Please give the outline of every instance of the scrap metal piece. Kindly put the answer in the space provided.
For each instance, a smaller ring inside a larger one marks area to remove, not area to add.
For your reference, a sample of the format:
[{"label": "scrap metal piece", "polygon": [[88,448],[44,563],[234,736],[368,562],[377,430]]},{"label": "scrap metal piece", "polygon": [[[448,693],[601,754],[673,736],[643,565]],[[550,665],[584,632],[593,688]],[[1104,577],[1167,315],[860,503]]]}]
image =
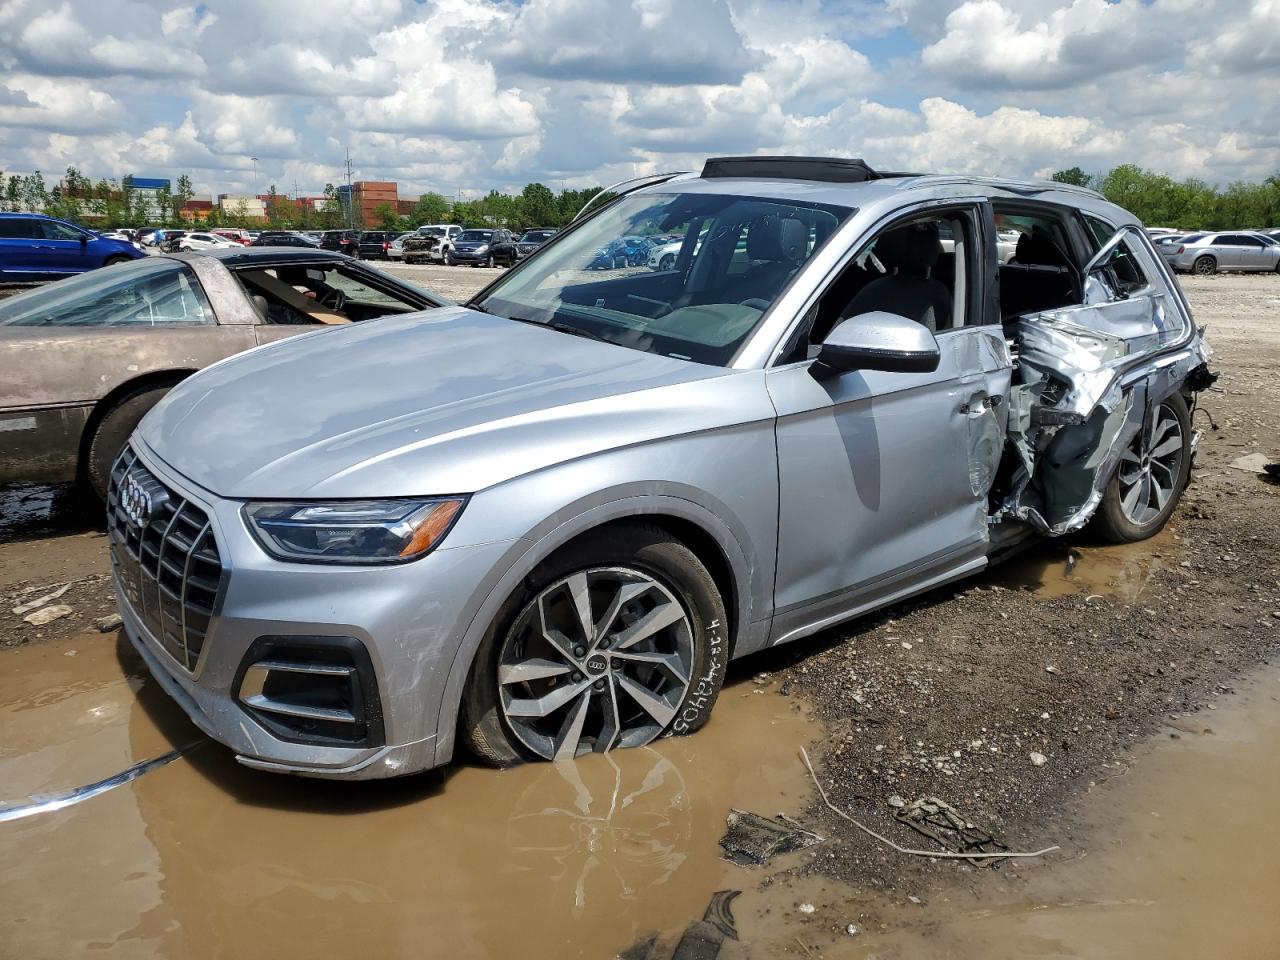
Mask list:
[{"label": "scrap metal piece", "polygon": [[91,784],[58,793],[31,797],[28,802],[0,806],[0,823],[20,819],[43,813],[54,812],[90,799],[136,779],[143,775],[170,763],[208,740],[203,738],[157,757],[139,763],[117,774]]},{"label": "scrap metal piece", "polygon": [[806,830],[782,814],[771,820],[732,808],[726,820],[728,830],[719,842],[725,853],[723,859],[744,866],[765,864],[778,855],[795,851],[822,842],[824,838]]},{"label": "scrap metal piece", "polygon": [[[954,853],[992,854],[1007,851],[1008,847],[968,820],[952,806],[937,797],[922,797],[894,811],[896,819],[936,842],[947,851]],[[968,861],[975,866],[989,866],[997,862],[999,858],[988,857]]]}]

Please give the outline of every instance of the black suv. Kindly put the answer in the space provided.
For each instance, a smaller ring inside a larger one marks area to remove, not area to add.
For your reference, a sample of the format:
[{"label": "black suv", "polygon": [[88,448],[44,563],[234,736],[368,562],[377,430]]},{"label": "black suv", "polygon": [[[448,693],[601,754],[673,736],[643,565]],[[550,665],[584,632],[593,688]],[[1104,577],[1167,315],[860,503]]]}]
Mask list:
[{"label": "black suv", "polygon": [[354,257],[358,251],[358,240],[355,233],[345,230],[329,230],[322,234],[320,245],[322,249],[340,252]]},{"label": "black suv", "polygon": [[391,242],[395,239],[396,233],[385,231],[365,231],[360,234],[357,243],[358,256],[365,259],[391,259],[389,253]]}]

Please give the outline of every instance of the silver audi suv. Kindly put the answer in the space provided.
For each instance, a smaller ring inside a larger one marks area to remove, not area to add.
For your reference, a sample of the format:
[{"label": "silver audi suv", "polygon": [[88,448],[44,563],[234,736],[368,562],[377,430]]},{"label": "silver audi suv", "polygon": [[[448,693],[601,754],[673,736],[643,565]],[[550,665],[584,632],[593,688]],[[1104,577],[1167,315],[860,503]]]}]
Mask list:
[{"label": "silver audi suv", "polygon": [[[623,189],[466,303],[288,339],[217,363],[177,386],[144,419],[112,473],[108,534],[123,623],[155,675],[198,725],[254,768],[317,776],[375,779],[446,764],[460,743],[493,764],[569,758],[693,732],[708,720],[729,660],[803,637],[977,570],[1031,538],[1060,536],[1092,523],[1102,537],[1137,541],[1164,526],[1186,484],[1196,443],[1189,408],[1209,381],[1208,349],[1173,276],[1133,216],[1091,192],[1059,184],[878,172],[859,160],[754,157],[711,159],[702,170]],[[667,269],[588,270],[598,250],[623,237],[683,237]],[[1017,237],[1012,256],[998,257],[999,236]]]}]

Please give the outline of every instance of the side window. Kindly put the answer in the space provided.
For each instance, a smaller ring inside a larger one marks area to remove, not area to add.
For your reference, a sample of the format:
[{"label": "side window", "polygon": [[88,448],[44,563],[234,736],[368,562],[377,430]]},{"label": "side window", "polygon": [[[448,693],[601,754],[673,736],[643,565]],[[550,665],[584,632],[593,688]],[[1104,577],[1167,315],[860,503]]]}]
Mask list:
[{"label": "side window", "polygon": [[0,218],[0,239],[32,239],[43,233],[38,230],[36,222],[28,219],[8,218]]},{"label": "side window", "polygon": [[993,204],[1000,256],[998,275],[1002,319],[1007,323],[1025,315],[1082,303],[1084,298],[1078,266],[1073,260],[1066,224],[1055,208],[1025,202],[1012,206]]},{"label": "side window", "polygon": [[81,327],[86,326],[185,325],[214,323],[214,316],[201,288],[189,268],[170,261],[144,269],[100,271],[40,289],[15,302],[8,309],[0,302],[0,325]]},{"label": "side window", "polygon": [[[1105,288],[1101,293],[1101,299],[1110,301],[1124,299],[1150,286],[1150,282],[1140,263],[1143,258],[1133,246],[1139,241],[1130,231],[1093,276],[1101,280]],[[1100,248],[1114,235],[1116,228],[1094,217],[1086,215],[1085,220],[1095,240],[1095,250]],[[1091,302],[1099,298],[1090,285]]]},{"label": "side window", "polygon": [[941,213],[891,225],[862,247],[821,296],[811,311],[806,342],[786,352],[781,362],[792,362],[812,355],[839,322],[868,312],[883,311],[904,316],[940,333],[976,321],[968,317],[968,291],[975,264],[977,246],[970,219],[958,213]]},{"label": "side window", "polygon": [[84,235],[80,231],[65,224],[52,221],[41,221],[45,239],[67,241],[79,241]]}]

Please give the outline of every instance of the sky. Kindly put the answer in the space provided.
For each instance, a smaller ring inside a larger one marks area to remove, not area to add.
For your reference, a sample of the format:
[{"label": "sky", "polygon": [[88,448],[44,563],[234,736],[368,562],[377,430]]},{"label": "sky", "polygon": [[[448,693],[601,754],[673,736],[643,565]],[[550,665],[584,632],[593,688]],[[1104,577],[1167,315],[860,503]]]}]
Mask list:
[{"label": "sky", "polygon": [[0,170],[59,176],[70,164],[95,177],[190,175],[198,194],[319,191],[326,182],[341,183],[348,148],[356,179],[395,179],[405,195],[432,189],[452,196],[540,181],[557,189],[612,182],[644,173],[699,169],[706,156],[748,153],[861,156],[878,168],[1040,177],[1073,165],[1094,173],[1125,162],[1217,183],[1261,179],[1280,170],[1280,0],[531,0],[209,0],[195,5],[157,0],[0,0]]}]

